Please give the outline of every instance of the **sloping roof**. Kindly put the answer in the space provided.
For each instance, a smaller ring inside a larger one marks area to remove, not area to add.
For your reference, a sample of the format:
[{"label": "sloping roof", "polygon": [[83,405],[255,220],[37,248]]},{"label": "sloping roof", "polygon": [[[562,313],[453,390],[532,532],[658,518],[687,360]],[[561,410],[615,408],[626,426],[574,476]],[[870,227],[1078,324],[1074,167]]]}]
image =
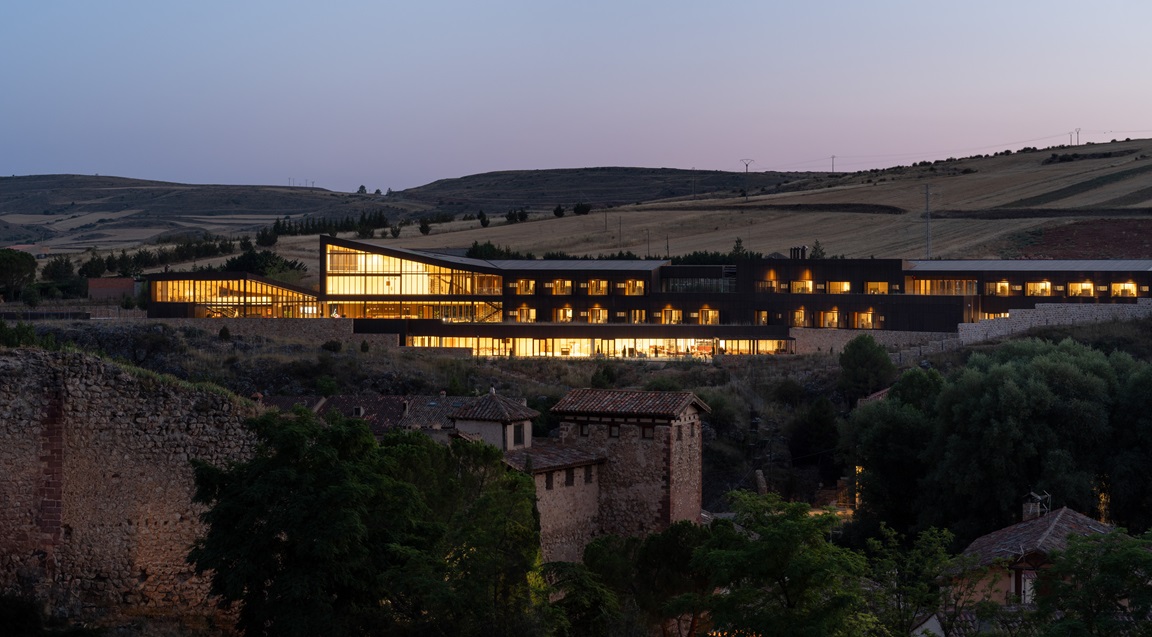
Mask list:
[{"label": "sloping roof", "polygon": [[647,416],[676,417],[691,405],[695,405],[703,411],[710,412],[709,407],[691,392],[671,392],[601,389],[589,389],[573,389],[553,406],[551,412],[559,414],[601,414]]},{"label": "sloping roof", "polygon": [[505,453],[505,463],[518,470],[526,472],[530,459],[532,472],[536,473],[605,462],[606,457],[591,450],[573,445],[566,445],[557,440],[546,438],[533,438],[531,447],[512,450]]},{"label": "sloping roof", "polygon": [[382,252],[398,254],[442,262],[468,268],[494,268],[504,270],[604,271],[621,270],[651,272],[670,262],[666,260],[645,259],[629,260],[591,259],[499,259],[489,260],[473,258],[440,252],[426,251],[395,247],[379,241],[365,240],[347,241],[373,247]]},{"label": "sloping roof", "polygon": [[477,398],[460,396],[439,396],[417,395],[405,397],[407,404],[407,410],[397,425],[406,428],[449,428],[453,426],[450,416],[454,412],[471,404]]},{"label": "sloping roof", "polygon": [[1068,508],[1064,507],[1040,517],[1025,521],[993,532],[976,539],[964,550],[964,555],[977,558],[980,564],[987,565],[999,559],[1015,560],[1031,553],[1040,552],[1046,554],[1066,548],[1068,535],[1082,536],[1104,534],[1112,531],[1114,527],[1095,520]]},{"label": "sloping roof", "polygon": [[454,421],[459,420],[470,420],[474,421],[507,423],[532,419],[539,415],[538,411],[531,409],[517,401],[498,395],[494,390],[475,400],[471,404],[461,407],[447,416]]}]

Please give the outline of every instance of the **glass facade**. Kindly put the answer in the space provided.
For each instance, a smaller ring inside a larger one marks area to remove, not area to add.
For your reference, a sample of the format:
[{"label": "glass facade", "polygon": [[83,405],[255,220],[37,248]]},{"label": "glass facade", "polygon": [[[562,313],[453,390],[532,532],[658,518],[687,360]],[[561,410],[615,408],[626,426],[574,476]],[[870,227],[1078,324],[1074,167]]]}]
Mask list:
[{"label": "glass facade", "polygon": [[403,296],[448,296],[501,295],[501,276],[431,265],[381,254],[371,253],[328,244],[326,257],[327,274],[324,291],[330,295]]},{"label": "glass facade", "polygon": [[165,280],[153,281],[150,286],[151,301],[159,303],[186,303],[195,305],[194,313],[197,318],[237,317],[271,318],[306,318],[323,316],[322,309],[315,296],[260,281],[247,279],[209,280]]},{"label": "glass facade", "polygon": [[436,347],[470,349],[475,356],[558,357],[589,358],[596,357],[652,359],[708,357],[714,354],[765,355],[791,353],[791,341],[772,339],[716,339],[606,338],[506,338],[430,336],[408,336],[405,345],[413,347]]}]

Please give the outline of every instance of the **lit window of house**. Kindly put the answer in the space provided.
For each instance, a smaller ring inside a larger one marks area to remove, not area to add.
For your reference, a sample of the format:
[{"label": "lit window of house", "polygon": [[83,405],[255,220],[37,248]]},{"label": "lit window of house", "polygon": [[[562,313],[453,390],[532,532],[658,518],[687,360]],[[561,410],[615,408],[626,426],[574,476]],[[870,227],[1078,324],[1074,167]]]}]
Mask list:
[{"label": "lit window of house", "polygon": [[835,328],[839,327],[839,312],[836,310],[821,312],[820,315],[820,323],[821,327],[830,328]]},{"label": "lit window of house", "polygon": [[1067,292],[1069,297],[1091,297],[1095,296],[1095,285],[1090,281],[1085,282],[1072,282],[1067,285]]},{"label": "lit window of house", "polygon": [[545,286],[551,289],[551,295],[572,295],[572,284],[571,280],[559,279],[558,279],[545,283]]},{"label": "lit window of house", "polygon": [[806,313],[804,309],[799,309],[792,312],[792,319],[791,326],[796,327],[806,327]]},{"label": "lit window of house", "polygon": [[1046,281],[1042,281],[1040,282],[1028,282],[1025,286],[1025,291],[1027,296],[1052,296],[1052,286],[1050,282]]},{"label": "lit window of house", "polygon": [[553,310],[553,322],[571,322],[573,317],[573,310],[569,307],[565,307],[561,308],[557,308]]},{"label": "lit window of house", "polygon": [[608,323],[608,310],[602,308],[594,307],[589,309],[588,314],[588,323]]},{"label": "lit window of house", "polygon": [[641,310],[630,310],[628,314],[630,323],[635,324],[645,323],[647,320],[646,310],[639,309]]},{"label": "lit window of house", "polygon": [[623,295],[630,296],[643,296],[645,293],[645,281],[636,279],[630,279],[617,284],[617,287]]},{"label": "lit window of house", "polygon": [[868,312],[860,312],[856,314],[855,329],[875,329],[874,324],[874,313],[870,311]]},{"label": "lit window of house", "polygon": [[516,295],[531,295],[535,294],[535,280],[521,279],[515,282]]},{"label": "lit window of house", "polygon": [[799,280],[797,281],[792,281],[790,285],[790,289],[792,293],[813,293],[813,282],[810,280]]},{"label": "lit window of house", "polygon": [[870,281],[866,283],[865,290],[867,294],[889,294],[889,286],[887,282],[879,281]]},{"label": "lit window of house", "polygon": [[1126,283],[1111,283],[1111,295],[1114,297],[1136,297],[1137,295],[1135,283],[1130,282]]},{"label": "lit window of house", "polygon": [[666,308],[661,312],[661,323],[666,324],[679,324],[683,322],[683,314],[680,309]]},{"label": "lit window of house", "polygon": [[993,296],[1009,296],[1010,290],[1008,281],[1002,280],[1003,281],[987,282],[985,286],[985,294]]},{"label": "lit window of house", "polygon": [[755,316],[755,325],[767,325],[769,322],[769,311],[756,311]]},{"label": "lit window of house", "polygon": [[720,315],[719,310],[709,309],[701,309],[699,313],[699,324],[715,325],[720,323]]},{"label": "lit window of house", "polygon": [[609,286],[607,280],[599,279],[590,279],[587,284],[588,290],[588,294],[591,296],[600,296],[607,295]]},{"label": "lit window of house", "polygon": [[844,281],[831,281],[827,283],[827,292],[831,294],[845,294],[850,293],[851,289],[850,282]]},{"label": "lit window of house", "polygon": [[532,323],[536,321],[536,312],[535,308],[521,307],[516,310],[516,321],[522,323]]}]

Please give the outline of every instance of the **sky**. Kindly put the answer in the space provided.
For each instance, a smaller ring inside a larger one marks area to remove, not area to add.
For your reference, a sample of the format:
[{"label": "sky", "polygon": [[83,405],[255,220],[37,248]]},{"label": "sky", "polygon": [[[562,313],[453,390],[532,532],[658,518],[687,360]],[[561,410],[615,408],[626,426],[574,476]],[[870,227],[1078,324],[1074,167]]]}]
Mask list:
[{"label": "sky", "polygon": [[296,1],[7,0],[0,13],[0,175],[97,174],[190,183],[308,185],[340,191],[410,188],[440,179],[499,170],[627,166],[715,170],[772,170],[858,170],[1035,146],[1080,143],[1152,136],[1152,83],[1149,79],[1148,27],[1152,24],[1152,3],[1145,0],[968,0],[961,2],[878,0],[693,0],[522,0]]}]

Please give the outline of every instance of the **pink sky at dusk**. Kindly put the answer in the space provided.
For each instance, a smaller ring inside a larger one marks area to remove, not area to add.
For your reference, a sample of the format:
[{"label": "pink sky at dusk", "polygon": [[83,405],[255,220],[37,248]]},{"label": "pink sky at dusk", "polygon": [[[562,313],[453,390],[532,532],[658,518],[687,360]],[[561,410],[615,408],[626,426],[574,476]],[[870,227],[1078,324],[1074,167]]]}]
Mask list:
[{"label": "pink sky at dusk", "polygon": [[600,2],[218,2],[71,1],[4,4],[0,18],[0,174],[93,173],[191,183],[280,184],[311,182],[333,190],[408,188],[444,178],[504,169],[624,166],[743,170],[742,157],[755,159],[752,170],[830,170],[848,171],[1015,148],[1068,143],[1068,132],[1080,128],[1080,143],[1152,136],[1152,82],[1147,81],[1147,26],[1152,23],[1152,4],[1140,1],[1061,2],[1049,1],[898,2]]}]

